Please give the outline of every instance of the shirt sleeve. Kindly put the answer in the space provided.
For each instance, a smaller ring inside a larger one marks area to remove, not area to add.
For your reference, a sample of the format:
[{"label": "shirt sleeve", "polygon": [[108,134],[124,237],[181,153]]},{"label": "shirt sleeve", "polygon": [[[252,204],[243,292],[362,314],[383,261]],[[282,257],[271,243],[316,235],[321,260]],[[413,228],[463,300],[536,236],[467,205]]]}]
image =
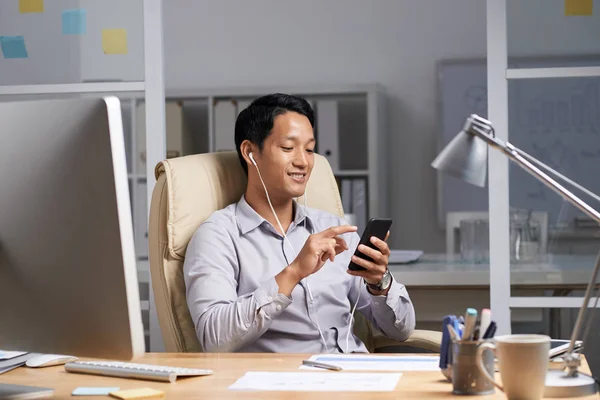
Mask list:
[{"label": "shirt sleeve", "polygon": [[183,269],[187,302],[199,342],[205,352],[233,352],[258,339],[269,327],[274,319],[287,307],[292,303],[292,299],[278,292],[279,288],[274,277],[267,279],[253,292],[241,296],[237,296],[237,281],[239,274],[239,266],[233,241],[226,230],[211,222],[206,222],[197,229],[187,248]]},{"label": "shirt sleeve", "polygon": [[[372,323],[374,327],[382,332],[388,337],[400,341],[404,341],[408,339],[414,331],[416,322],[414,308],[412,302],[406,289],[403,285],[392,278],[391,286],[386,296],[373,295],[369,292],[366,285],[361,277],[352,276],[350,284],[349,297],[352,307],[358,299],[356,310],[360,312]],[[349,247],[354,254],[354,249],[358,246],[359,238],[357,234],[353,234]]]}]

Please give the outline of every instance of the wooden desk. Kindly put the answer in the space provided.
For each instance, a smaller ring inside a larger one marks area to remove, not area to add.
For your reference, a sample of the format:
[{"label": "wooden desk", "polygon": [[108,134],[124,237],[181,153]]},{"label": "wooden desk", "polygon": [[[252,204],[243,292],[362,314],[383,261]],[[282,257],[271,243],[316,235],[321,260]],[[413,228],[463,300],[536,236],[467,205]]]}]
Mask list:
[{"label": "wooden desk", "polygon": [[[248,371],[297,371],[302,360],[308,358],[307,354],[182,354],[150,353],[135,361],[140,363],[214,369],[215,374],[211,376],[179,379],[173,384],[149,381],[133,380],[69,373],[65,372],[63,366],[51,367],[41,369],[21,368],[0,375],[0,382],[56,388],[55,398],[72,398],[71,393],[77,386],[117,386],[123,389],[139,387],[149,387],[165,391],[166,398],[175,399],[198,398],[209,399],[243,398],[264,399],[304,398],[317,399],[345,398],[376,399],[431,399],[455,397],[451,394],[451,384],[444,380],[441,372],[407,372],[403,374],[394,392],[376,393],[340,393],[322,392],[318,393],[302,392],[251,392],[229,391],[228,387]],[[495,395],[481,396],[482,399],[502,399],[506,397],[497,390]],[[583,359],[583,371],[589,372],[587,364]],[[323,371],[323,373],[344,373],[338,372]],[[588,398],[598,399],[597,395]],[[96,396],[91,399],[102,398]]]}]

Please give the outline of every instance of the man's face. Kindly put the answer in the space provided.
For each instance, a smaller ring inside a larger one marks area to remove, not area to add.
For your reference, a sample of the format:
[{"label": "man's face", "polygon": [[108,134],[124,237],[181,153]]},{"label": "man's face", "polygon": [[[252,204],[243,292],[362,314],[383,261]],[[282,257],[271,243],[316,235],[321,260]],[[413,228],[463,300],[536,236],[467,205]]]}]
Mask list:
[{"label": "man's face", "polygon": [[270,195],[280,200],[285,200],[296,197],[301,196],[304,192],[314,164],[314,153],[315,142],[313,129],[307,117],[295,112],[287,112],[275,118],[271,133],[265,140],[258,164],[262,175]]}]

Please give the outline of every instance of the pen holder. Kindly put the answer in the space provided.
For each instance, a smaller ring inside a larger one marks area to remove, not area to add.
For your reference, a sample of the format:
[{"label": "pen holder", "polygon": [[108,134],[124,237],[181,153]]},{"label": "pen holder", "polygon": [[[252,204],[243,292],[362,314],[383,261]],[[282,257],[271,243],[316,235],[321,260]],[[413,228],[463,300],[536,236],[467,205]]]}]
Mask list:
[{"label": "pen holder", "polygon": [[[481,395],[492,394],[495,392],[494,385],[487,380],[480,371],[477,365],[476,354],[478,346],[486,341],[453,341],[451,348],[452,358],[451,373],[451,377],[453,388],[453,394],[464,395]],[[489,351],[483,353],[483,362],[486,369],[492,377],[494,374],[494,355]]]}]

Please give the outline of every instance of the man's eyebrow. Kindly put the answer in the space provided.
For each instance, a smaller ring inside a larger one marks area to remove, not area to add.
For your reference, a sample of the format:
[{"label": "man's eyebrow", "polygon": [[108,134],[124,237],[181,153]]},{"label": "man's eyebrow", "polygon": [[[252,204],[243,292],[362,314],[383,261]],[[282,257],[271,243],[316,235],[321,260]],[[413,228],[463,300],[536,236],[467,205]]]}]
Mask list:
[{"label": "man's eyebrow", "polygon": [[[286,137],[285,140],[292,140],[297,141],[299,140],[297,135],[290,135]],[[313,137],[308,141],[309,143],[314,142],[317,140]]]}]

